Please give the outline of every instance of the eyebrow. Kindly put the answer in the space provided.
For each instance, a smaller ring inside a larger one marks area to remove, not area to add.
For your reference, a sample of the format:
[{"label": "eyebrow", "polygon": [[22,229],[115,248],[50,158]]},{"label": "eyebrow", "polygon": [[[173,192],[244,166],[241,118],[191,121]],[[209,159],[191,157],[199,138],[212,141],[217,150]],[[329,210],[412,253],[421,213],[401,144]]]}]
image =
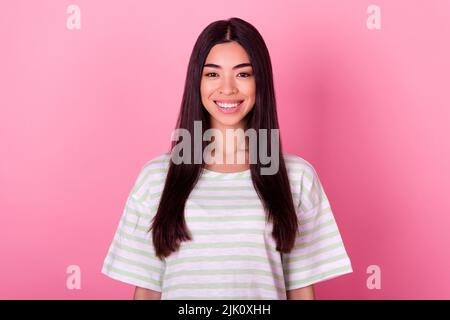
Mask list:
[{"label": "eyebrow", "polygon": [[[248,66],[252,67],[252,64],[250,63],[242,63],[237,65],[232,68],[234,70],[240,68],[246,67]],[[210,64],[205,64],[204,67],[208,67],[221,69],[222,67],[216,64],[208,63]]]}]

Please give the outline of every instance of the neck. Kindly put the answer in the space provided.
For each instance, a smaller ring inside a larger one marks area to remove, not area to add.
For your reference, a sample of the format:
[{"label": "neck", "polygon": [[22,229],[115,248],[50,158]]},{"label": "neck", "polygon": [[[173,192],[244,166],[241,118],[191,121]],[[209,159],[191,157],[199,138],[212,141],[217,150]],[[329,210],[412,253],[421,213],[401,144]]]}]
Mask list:
[{"label": "neck", "polygon": [[211,128],[221,131],[219,136],[214,136],[215,147],[212,152],[213,156],[222,154],[224,163],[228,163],[227,158],[236,163],[240,157],[246,164],[248,161],[248,143],[245,138],[246,124],[244,120],[235,125],[229,125],[223,124],[211,119]]}]

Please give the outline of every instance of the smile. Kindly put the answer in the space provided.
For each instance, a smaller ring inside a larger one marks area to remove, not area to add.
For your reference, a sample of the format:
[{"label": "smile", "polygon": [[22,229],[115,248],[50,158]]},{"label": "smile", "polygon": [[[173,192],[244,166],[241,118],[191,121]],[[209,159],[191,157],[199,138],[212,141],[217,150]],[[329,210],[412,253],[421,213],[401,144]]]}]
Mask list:
[{"label": "smile", "polygon": [[217,101],[213,101],[221,108],[226,109],[236,108],[241,105],[244,100],[234,101],[227,101],[215,100]]},{"label": "smile", "polygon": [[230,100],[226,101],[222,100],[216,100],[214,101],[217,106],[219,111],[224,114],[232,114],[236,113],[240,110],[244,100],[236,100],[232,101]]}]

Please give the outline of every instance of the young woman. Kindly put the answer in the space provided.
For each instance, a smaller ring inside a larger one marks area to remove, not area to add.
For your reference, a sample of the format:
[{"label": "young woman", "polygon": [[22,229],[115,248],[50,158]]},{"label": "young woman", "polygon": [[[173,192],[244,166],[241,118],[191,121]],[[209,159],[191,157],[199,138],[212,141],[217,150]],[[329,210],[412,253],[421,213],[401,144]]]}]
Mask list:
[{"label": "young woman", "polygon": [[[275,140],[257,141],[257,148],[267,143],[278,169],[272,174],[262,174],[262,169],[269,167],[258,157],[255,162],[250,155],[254,146],[244,138],[237,147],[229,148],[228,141],[213,138],[216,144],[212,153],[214,157],[244,153],[244,162],[231,164],[202,161],[193,164],[193,158],[207,150],[206,142],[202,141],[200,149],[194,145],[194,139],[187,142],[192,148],[182,152],[188,163],[174,163],[174,151],[181,139],[177,137],[172,143],[171,150],[152,159],[144,165],[128,197],[121,220],[103,265],[102,272],[110,277],[136,286],[134,299],[314,299],[313,284],[345,274],[353,271],[325,192],[315,170],[311,164],[299,156],[282,152],[281,143]],[[176,128],[195,136],[195,123],[201,124],[202,135],[208,129],[214,129],[225,136],[226,129],[278,130],[278,123],[270,57],[263,38],[251,24],[239,18],[212,22],[201,32],[190,57],[181,108]]]}]

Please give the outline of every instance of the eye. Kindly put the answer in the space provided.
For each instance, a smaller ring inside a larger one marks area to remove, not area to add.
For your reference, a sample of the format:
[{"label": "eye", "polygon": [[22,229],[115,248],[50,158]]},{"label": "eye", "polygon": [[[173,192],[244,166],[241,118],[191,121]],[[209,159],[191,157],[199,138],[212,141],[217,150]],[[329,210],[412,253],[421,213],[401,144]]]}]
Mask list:
[{"label": "eye", "polygon": [[242,75],[247,75],[243,77],[246,78],[251,76],[251,74],[243,72],[238,74],[240,75],[244,74]]},{"label": "eye", "polygon": [[217,73],[213,72],[209,72],[211,73],[206,73],[205,76],[208,77],[210,77],[208,76],[212,74],[217,75]]}]

